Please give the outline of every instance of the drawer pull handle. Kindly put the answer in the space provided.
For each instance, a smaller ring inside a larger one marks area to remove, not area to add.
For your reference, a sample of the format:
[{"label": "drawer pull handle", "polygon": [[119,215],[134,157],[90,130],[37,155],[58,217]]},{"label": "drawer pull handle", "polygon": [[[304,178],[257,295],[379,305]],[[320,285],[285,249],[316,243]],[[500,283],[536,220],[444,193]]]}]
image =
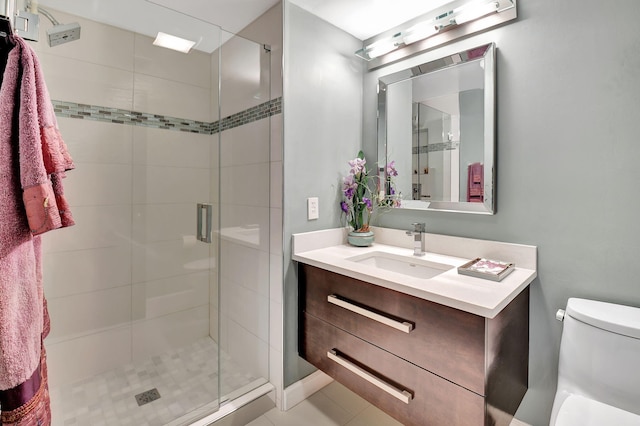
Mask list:
[{"label": "drawer pull handle", "polygon": [[327,301],[332,304],[339,306],[353,312],[371,319],[396,329],[409,334],[413,329],[413,324],[408,322],[401,322],[369,310],[363,308],[338,297],[334,294],[327,296]]},{"label": "drawer pull handle", "polygon": [[360,377],[366,380],[377,387],[408,405],[413,397],[411,393],[406,390],[399,389],[392,385],[380,379],[344,358],[339,356],[336,350],[334,349],[327,352],[328,358],[334,361]]}]

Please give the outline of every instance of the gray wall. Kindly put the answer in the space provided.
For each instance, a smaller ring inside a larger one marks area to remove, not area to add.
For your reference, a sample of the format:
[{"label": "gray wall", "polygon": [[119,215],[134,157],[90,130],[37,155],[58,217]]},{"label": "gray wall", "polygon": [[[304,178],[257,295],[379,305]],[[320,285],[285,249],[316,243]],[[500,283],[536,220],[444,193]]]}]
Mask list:
[{"label": "gray wall", "polygon": [[[640,1],[622,0],[611,3],[593,0],[568,0],[560,3],[547,0],[518,1],[518,19],[502,27],[426,53],[420,62],[493,41],[497,44],[498,95],[497,122],[498,151],[497,160],[497,213],[494,217],[446,213],[398,211],[383,215],[380,225],[406,229],[414,221],[425,221],[429,232],[534,245],[538,247],[538,278],[531,284],[530,361],[529,389],[516,417],[533,425],[547,425],[555,391],[561,324],[554,319],[554,311],[565,306],[568,297],[576,296],[640,306],[640,281],[634,268],[640,249],[639,209],[640,153],[640,25]],[[379,75],[394,71],[394,65],[365,75],[363,139],[366,153],[375,154],[375,81]]]},{"label": "gray wall", "polygon": [[[347,162],[357,156],[362,140],[362,100],[363,62],[352,54],[362,45],[360,41],[285,0],[284,5],[284,93],[283,100],[284,122],[284,305],[285,314],[284,333],[284,382],[286,386],[312,372],[313,368],[297,355],[297,278],[295,265],[291,260],[291,234],[337,227],[341,224],[339,203],[342,178],[350,171]],[[319,197],[319,220],[307,221],[306,198]]]}]

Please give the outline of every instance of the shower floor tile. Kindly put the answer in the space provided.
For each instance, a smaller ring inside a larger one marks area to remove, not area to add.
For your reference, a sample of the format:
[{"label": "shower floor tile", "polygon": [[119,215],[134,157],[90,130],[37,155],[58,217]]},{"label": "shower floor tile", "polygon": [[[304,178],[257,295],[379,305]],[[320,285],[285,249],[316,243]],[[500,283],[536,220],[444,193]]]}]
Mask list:
[{"label": "shower floor tile", "polygon": [[[199,340],[193,344],[170,353],[152,357],[142,362],[127,364],[116,369],[69,385],[51,388],[52,426],[95,426],[108,425],[159,426],[167,424],[197,409],[218,399],[218,348],[215,342],[208,337]],[[259,379],[243,371],[225,354],[221,352],[220,357],[223,372],[221,386],[222,396],[227,395]],[[160,398],[139,406],[135,396],[156,388]]]}]

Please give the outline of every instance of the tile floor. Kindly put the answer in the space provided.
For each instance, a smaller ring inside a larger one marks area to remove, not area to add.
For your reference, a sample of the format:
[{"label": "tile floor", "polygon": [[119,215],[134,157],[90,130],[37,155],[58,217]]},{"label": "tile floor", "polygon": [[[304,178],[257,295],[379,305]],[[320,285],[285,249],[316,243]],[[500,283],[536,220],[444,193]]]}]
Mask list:
[{"label": "tile floor", "polygon": [[403,426],[401,424],[335,381],[286,412],[282,412],[275,407],[255,420],[247,424],[247,426],[378,426]]},{"label": "tile floor", "polygon": [[[208,337],[197,341],[192,345],[139,362],[126,365],[114,370],[65,386],[51,388],[52,426],[113,426],[120,425],[143,426],[157,426],[178,423],[176,419],[186,416],[194,410],[216,400],[218,392],[218,363],[217,344]],[[237,390],[261,380],[241,370],[225,353],[220,354],[222,373],[221,389],[224,398]],[[134,396],[151,389],[157,389],[161,398],[139,407]]]},{"label": "tile floor", "polygon": [[[377,426],[401,426],[403,425],[335,381],[286,412],[281,412],[275,407],[245,426]],[[510,426],[532,426],[514,418]]]}]

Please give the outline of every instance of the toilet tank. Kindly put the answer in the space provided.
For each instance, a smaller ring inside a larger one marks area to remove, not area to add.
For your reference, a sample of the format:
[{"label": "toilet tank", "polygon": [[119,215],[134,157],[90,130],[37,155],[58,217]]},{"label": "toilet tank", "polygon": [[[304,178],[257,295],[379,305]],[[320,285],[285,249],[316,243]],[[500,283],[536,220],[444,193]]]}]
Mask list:
[{"label": "toilet tank", "polygon": [[568,302],[564,319],[559,361],[558,388],[554,405],[554,412],[559,402],[569,394],[579,394],[640,415],[640,309],[632,307],[584,299],[571,298]]}]

